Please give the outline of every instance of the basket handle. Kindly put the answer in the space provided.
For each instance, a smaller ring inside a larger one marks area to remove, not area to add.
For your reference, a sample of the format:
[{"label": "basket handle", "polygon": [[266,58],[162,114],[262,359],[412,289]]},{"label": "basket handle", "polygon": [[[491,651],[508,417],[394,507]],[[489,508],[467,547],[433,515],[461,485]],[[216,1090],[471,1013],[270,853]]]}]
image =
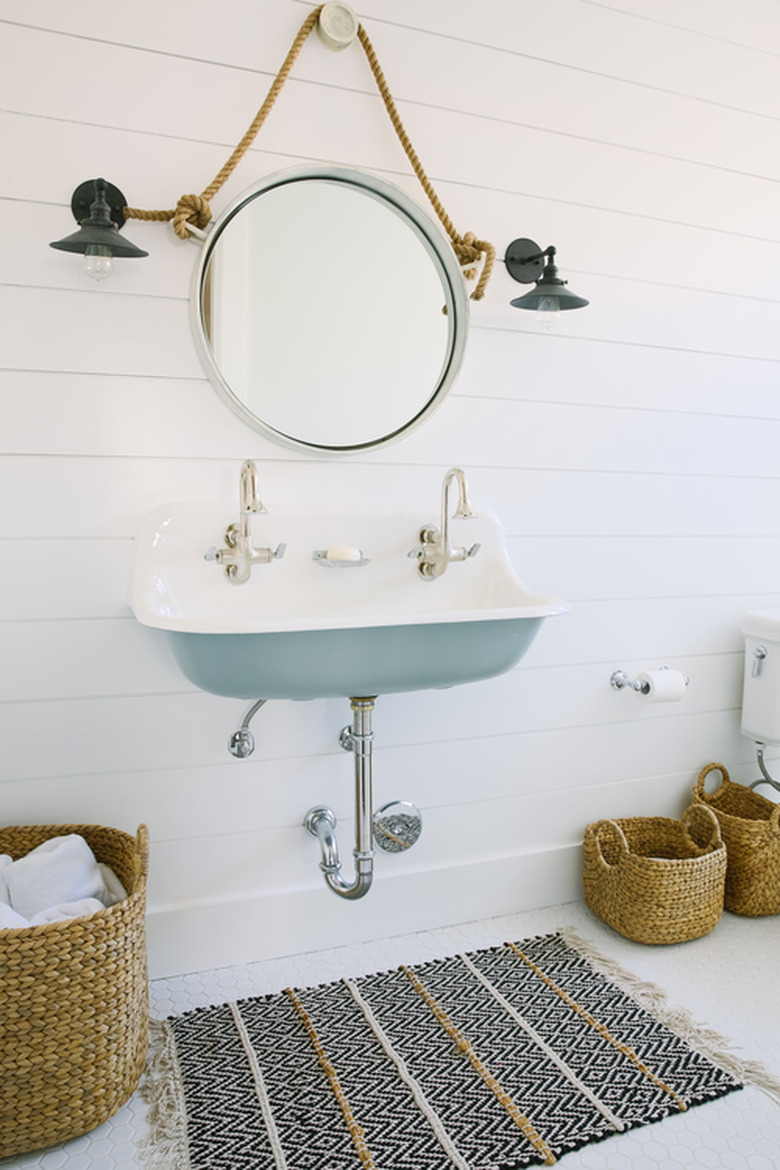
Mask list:
[{"label": "basket handle", "polygon": [[630,852],[624,832],[620,826],[615,820],[601,820],[593,826],[593,833],[597,851],[600,861],[605,867],[609,869],[613,868],[603,855],[600,838],[601,832],[605,829],[614,830],[621,852],[621,856],[620,860]]},{"label": "basket handle", "polygon": [[777,803],[769,817],[769,826],[773,834],[776,834],[780,833],[780,803]]},{"label": "basket handle", "polygon": [[149,839],[148,827],[144,824],[138,826],[136,837],[137,855],[140,876],[145,879],[148,875]]},{"label": "basket handle", "polygon": [[[695,795],[703,801],[708,797],[716,795],[725,784],[729,783],[730,779],[728,771],[724,765],[717,762],[713,762],[704,767],[701,771],[695,783],[693,791]],[[721,772],[721,784],[717,790],[713,793],[706,793],[704,789],[704,782],[708,774],[713,770],[717,770]]]},{"label": "basket handle", "polygon": [[[716,850],[721,848],[723,844],[720,828],[720,823],[716,815],[710,807],[706,804],[694,802],[684,812],[681,819],[693,841],[699,848]],[[702,817],[707,821],[710,832],[710,841],[703,845],[699,845],[691,831],[691,816]]]}]

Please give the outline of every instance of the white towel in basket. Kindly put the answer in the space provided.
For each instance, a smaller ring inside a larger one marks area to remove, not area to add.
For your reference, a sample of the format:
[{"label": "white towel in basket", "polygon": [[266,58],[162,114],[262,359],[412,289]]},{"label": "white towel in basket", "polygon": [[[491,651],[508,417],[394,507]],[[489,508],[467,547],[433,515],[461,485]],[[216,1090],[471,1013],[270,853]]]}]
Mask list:
[{"label": "white towel in basket", "polygon": [[[23,920],[14,926],[45,923],[92,913],[99,909],[110,907],[127,896],[120,881],[108,866],[97,862],[86,840],[77,833],[49,839],[15,862],[3,856],[0,862],[0,900]],[[5,911],[0,907],[0,928],[11,926]]]}]

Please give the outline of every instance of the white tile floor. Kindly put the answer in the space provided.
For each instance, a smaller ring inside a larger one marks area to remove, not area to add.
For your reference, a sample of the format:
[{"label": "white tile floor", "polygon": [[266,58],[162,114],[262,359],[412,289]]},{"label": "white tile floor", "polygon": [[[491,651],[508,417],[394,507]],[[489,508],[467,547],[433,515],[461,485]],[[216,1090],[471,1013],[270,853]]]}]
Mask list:
[{"label": "white tile floor", "polygon": [[[780,916],[752,920],[727,914],[708,937],[673,947],[648,947],[626,941],[596,920],[581,903],[576,903],[417,934],[152,982],[151,1013],[159,1019],[198,1006],[385,969],[401,962],[414,963],[571,926],[599,950],[636,974],[665,988],[671,1004],[688,1008],[695,1017],[731,1039],[741,1058],[762,1061],[780,1079]],[[560,1161],[563,1170],[673,1170],[705,1166],[709,1170],[777,1170],[780,1166],[780,1104],[753,1087],[725,1098],[570,1154]],[[43,1170],[133,1170],[144,1165],[140,1149],[145,1133],[145,1107],[137,1094],[112,1120],[86,1136],[50,1149],[1,1160],[3,1170],[39,1167]]]}]

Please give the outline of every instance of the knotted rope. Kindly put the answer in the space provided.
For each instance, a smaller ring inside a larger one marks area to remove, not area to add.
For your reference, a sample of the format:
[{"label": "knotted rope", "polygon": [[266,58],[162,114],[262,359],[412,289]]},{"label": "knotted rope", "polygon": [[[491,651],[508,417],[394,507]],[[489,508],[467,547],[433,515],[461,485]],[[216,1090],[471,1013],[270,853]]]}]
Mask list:
[{"label": "knotted rope", "polygon": [[[301,26],[280,69],[275,78],[263,103],[245,134],[217,175],[200,195],[191,194],[181,196],[175,209],[154,211],[128,207],[124,209],[125,217],[148,221],[172,221],[174,230],[182,240],[191,236],[190,226],[203,230],[213,218],[209,202],[225,183],[252,144],[271,110],[307,38],[319,19],[321,4],[309,14]],[[479,240],[472,231],[460,236],[448,216],[422,166],[402,123],[374,49],[363,27],[359,24],[357,35],[363,48],[392,124],[412,166],[450,240],[466,279],[475,279],[480,262],[482,266],[477,285],[470,299],[481,300],[492,271],[495,258],[495,247],[487,241]]]}]

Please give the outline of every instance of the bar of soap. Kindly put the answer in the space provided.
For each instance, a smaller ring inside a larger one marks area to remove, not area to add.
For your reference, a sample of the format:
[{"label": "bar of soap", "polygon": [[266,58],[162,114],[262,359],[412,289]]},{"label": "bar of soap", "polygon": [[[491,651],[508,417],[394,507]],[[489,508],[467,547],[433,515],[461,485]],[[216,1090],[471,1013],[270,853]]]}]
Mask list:
[{"label": "bar of soap", "polygon": [[335,547],[327,548],[325,555],[325,560],[342,562],[347,561],[358,561],[362,559],[361,549],[348,547]]}]

